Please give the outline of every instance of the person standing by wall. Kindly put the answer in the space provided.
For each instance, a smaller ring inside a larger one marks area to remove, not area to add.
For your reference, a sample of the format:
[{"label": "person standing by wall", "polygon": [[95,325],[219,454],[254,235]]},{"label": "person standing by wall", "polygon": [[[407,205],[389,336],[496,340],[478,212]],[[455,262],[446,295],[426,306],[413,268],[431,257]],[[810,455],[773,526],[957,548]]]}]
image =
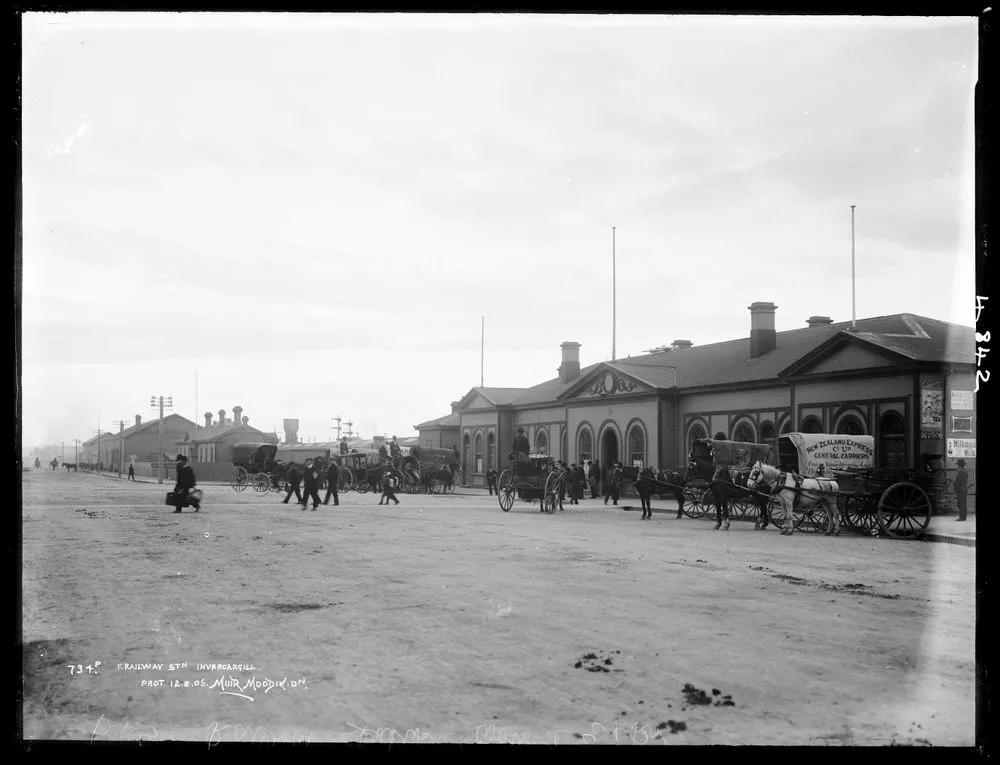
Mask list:
[{"label": "person standing by wall", "polygon": [[498,493],[497,486],[497,480],[498,476],[496,471],[491,465],[488,469],[485,475],[485,480],[490,496],[493,496],[495,492]]},{"label": "person standing by wall", "polygon": [[130,462],[128,470],[128,480],[135,482],[135,477],[134,464]]},{"label": "person standing by wall", "polygon": [[290,461],[288,465],[286,476],[288,491],[283,503],[288,504],[291,496],[294,493],[298,503],[302,503],[302,498],[300,490],[301,477],[294,461]]},{"label": "person standing by wall", "polygon": [[955,520],[958,522],[963,522],[967,520],[967,502],[968,480],[968,473],[965,469],[966,461],[960,458],[957,462],[958,469],[955,474],[954,485],[958,507],[959,517]]},{"label": "person standing by wall", "polygon": [[303,511],[306,510],[311,498],[313,505],[312,510],[316,511],[320,503],[318,492],[319,480],[319,473],[316,469],[312,458],[307,458],[305,462],[305,470],[303,476],[303,498],[301,503]]},{"label": "person standing by wall", "polygon": [[604,503],[606,506],[609,498],[613,499],[613,504],[617,507],[620,496],[620,488],[622,472],[620,462],[614,462],[605,488]]}]

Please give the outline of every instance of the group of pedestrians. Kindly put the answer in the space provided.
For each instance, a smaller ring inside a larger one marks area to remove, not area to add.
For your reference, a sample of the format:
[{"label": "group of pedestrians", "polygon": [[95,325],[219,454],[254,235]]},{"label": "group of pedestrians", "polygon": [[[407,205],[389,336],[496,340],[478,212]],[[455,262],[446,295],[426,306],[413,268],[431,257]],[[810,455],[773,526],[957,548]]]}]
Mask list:
[{"label": "group of pedestrians", "polygon": [[283,503],[288,504],[293,493],[304,512],[307,508],[311,499],[313,511],[317,510],[319,504],[328,505],[332,496],[335,506],[339,506],[338,483],[339,478],[338,465],[332,461],[326,470],[327,488],[325,497],[322,503],[319,498],[320,472],[316,467],[313,458],[306,458],[304,465],[304,469],[301,473],[294,461],[289,462],[286,475],[287,493]]}]

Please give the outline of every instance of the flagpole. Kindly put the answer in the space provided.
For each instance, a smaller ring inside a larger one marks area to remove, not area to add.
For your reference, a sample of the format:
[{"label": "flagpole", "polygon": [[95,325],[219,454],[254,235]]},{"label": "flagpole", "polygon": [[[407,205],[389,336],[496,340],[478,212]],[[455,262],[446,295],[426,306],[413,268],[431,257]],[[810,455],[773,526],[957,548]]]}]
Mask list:
[{"label": "flagpole", "polygon": [[612,361],[616,361],[616,264],[615,241],[615,233],[616,227],[612,225],[613,241],[613,329],[612,352]]},{"label": "flagpole", "polygon": [[482,316],[481,345],[481,383],[480,387],[484,387],[484,353],[485,331],[485,318],[486,317]]},{"label": "flagpole", "polygon": [[856,314],[855,281],[855,205],[851,204],[852,243],[851,260],[852,270],[852,316],[851,329],[855,330]]}]

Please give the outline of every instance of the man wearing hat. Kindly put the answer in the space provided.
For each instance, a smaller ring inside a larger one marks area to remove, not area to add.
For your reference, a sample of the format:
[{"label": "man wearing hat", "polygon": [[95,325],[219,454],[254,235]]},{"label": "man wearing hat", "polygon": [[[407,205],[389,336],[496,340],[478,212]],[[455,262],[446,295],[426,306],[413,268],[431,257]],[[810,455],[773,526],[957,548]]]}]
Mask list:
[{"label": "man wearing hat", "polygon": [[303,498],[301,502],[303,511],[305,511],[311,498],[313,505],[312,510],[316,511],[320,503],[320,499],[318,494],[319,478],[319,473],[316,469],[312,458],[305,459],[305,470],[303,476]]},{"label": "man wearing hat", "polygon": [[383,500],[387,506],[390,499],[394,501],[396,505],[400,504],[395,495],[395,488],[397,480],[393,474],[388,470],[384,472],[382,482],[382,493],[379,504],[383,504]]},{"label": "man wearing hat", "polygon": [[300,491],[301,477],[294,461],[290,461],[287,468],[286,479],[288,490],[283,503],[288,504],[291,496],[294,493],[298,503],[302,503],[302,497]]},{"label": "man wearing hat", "polygon": [[605,491],[604,504],[607,505],[609,497],[613,500],[613,504],[617,506],[620,495],[620,487],[622,475],[622,467],[620,462],[616,461],[613,464],[611,474]]},{"label": "man wearing hat", "polygon": [[[195,489],[196,481],[194,471],[187,463],[187,457],[181,453],[177,458],[176,462],[177,482],[173,492],[174,496],[174,503],[176,507],[174,513],[181,513],[183,507],[187,504],[189,494]],[[193,499],[191,503],[195,512],[199,512],[200,505],[197,499]]]},{"label": "man wearing hat", "polygon": [[968,473],[965,469],[966,461],[960,458],[957,462],[958,469],[956,472],[954,480],[954,488],[956,495],[959,513],[959,517],[955,520],[958,522],[963,522],[967,520],[967,502],[968,480]]},{"label": "man wearing hat", "polygon": [[401,451],[401,448],[398,443],[396,435],[393,435],[389,447],[390,455],[392,462],[395,467],[398,467],[399,459]]}]

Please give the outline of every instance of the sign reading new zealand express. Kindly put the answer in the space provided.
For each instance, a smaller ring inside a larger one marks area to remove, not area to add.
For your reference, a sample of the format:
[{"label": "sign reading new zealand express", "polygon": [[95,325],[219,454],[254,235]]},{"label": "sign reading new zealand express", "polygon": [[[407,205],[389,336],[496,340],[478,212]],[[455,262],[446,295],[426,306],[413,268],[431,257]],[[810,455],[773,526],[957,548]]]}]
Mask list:
[{"label": "sign reading new zealand express", "polygon": [[801,475],[814,476],[823,473],[827,475],[836,470],[867,469],[873,467],[875,451],[874,437],[818,434],[802,434],[794,433],[786,435],[795,446],[799,455],[799,471]]}]

